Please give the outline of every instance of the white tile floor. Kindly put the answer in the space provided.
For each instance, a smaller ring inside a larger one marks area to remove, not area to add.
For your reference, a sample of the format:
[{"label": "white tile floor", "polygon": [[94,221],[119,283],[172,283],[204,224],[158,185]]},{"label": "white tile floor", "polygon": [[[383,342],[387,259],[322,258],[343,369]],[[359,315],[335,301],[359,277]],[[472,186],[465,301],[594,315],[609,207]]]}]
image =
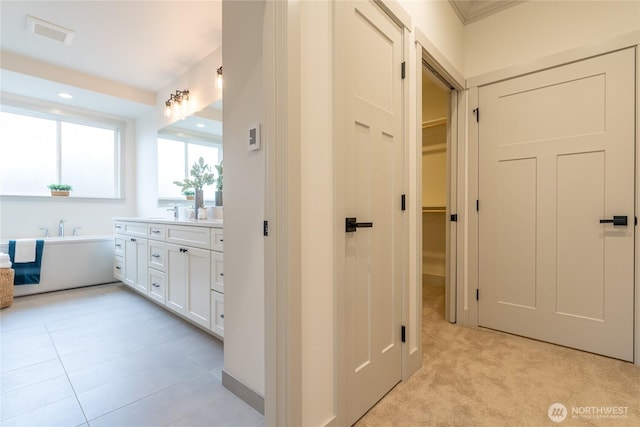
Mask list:
[{"label": "white tile floor", "polygon": [[223,347],[220,341],[175,316],[120,284],[113,284],[17,298],[12,306],[0,311],[0,423],[3,427],[60,426],[120,427],[167,426],[230,426],[251,427],[264,425],[263,417],[221,385],[221,370],[223,366]]}]

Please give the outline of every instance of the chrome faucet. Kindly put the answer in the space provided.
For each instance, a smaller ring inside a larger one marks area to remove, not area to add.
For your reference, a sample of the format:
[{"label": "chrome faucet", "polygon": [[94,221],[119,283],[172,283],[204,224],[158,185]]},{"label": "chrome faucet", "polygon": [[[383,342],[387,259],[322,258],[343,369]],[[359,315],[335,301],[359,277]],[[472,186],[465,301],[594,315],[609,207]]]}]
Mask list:
[{"label": "chrome faucet", "polygon": [[178,205],[176,205],[170,208],[167,208],[167,211],[172,211],[173,213],[174,219],[178,219],[179,215],[179,209]]},{"label": "chrome faucet", "polygon": [[72,236],[77,237],[79,235],[78,232],[79,229],[82,229],[82,227],[74,227]]},{"label": "chrome faucet", "polygon": [[46,238],[49,237],[49,229],[47,228],[42,227],[40,228],[39,229],[39,230],[43,230],[44,232],[44,236],[42,236]]},{"label": "chrome faucet", "polygon": [[64,226],[65,220],[63,219],[61,219],[59,223],[59,235],[60,237],[64,237]]}]

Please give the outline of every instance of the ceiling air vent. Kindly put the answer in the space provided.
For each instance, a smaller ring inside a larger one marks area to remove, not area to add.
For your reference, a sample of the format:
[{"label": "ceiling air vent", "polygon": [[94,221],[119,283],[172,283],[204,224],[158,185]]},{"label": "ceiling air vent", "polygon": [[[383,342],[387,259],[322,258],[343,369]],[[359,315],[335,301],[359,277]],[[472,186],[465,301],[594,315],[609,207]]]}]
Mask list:
[{"label": "ceiling air vent", "polygon": [[75,33],[74,31],[57,25],[32,16],[27,16],[26,23],[26,29],[31,33],[46,37],[69,45],[71,42]]}]

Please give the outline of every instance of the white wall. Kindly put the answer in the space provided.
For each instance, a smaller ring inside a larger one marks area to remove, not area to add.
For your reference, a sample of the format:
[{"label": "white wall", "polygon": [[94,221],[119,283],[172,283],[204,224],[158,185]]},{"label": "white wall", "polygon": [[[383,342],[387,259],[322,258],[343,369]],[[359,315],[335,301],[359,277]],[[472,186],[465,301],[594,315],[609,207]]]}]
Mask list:
[{"label": "white wall", "polygon": [[458,72],[462,73],[464,69],[464,27],[448,1],[438,0],[398,0],[397,2],[408,12],[411,17],[414,26],[420,29]]},{"label": "white wall", "polygon": [[517,64],[521,65],[542,57],[580,47],[601,44],[613,37],[640,29],[640,1],[531,1],[506,9],[499,13],[468,25],[464,32],[464,75],[468,78]]},{"label": "white wall", "polygon": [[264,396],[265,386],[264,275],[264,238],[262,234],[262,223],[264,219],[264,150],[248,151],[247,137],[250,125],[262,123],[263,117],[263,84],[262,49],[264,1],[224,1],[222,9],[223,16],[224,106],[223,112],[225,175],[224,215],[225,251],[225,335],[224,368],[226,372],[258,394]]}]

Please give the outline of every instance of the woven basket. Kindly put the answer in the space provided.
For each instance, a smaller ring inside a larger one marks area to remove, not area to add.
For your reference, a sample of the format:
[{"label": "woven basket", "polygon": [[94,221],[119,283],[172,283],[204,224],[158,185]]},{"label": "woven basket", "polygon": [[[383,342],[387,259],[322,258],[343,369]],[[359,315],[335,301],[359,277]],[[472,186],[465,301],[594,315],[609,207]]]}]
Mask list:
[{"label": "woven basket", "polygon": [[9,268],[0,269],[0,309],[11,306],[13,302],[14,292],[14,270]]}]

